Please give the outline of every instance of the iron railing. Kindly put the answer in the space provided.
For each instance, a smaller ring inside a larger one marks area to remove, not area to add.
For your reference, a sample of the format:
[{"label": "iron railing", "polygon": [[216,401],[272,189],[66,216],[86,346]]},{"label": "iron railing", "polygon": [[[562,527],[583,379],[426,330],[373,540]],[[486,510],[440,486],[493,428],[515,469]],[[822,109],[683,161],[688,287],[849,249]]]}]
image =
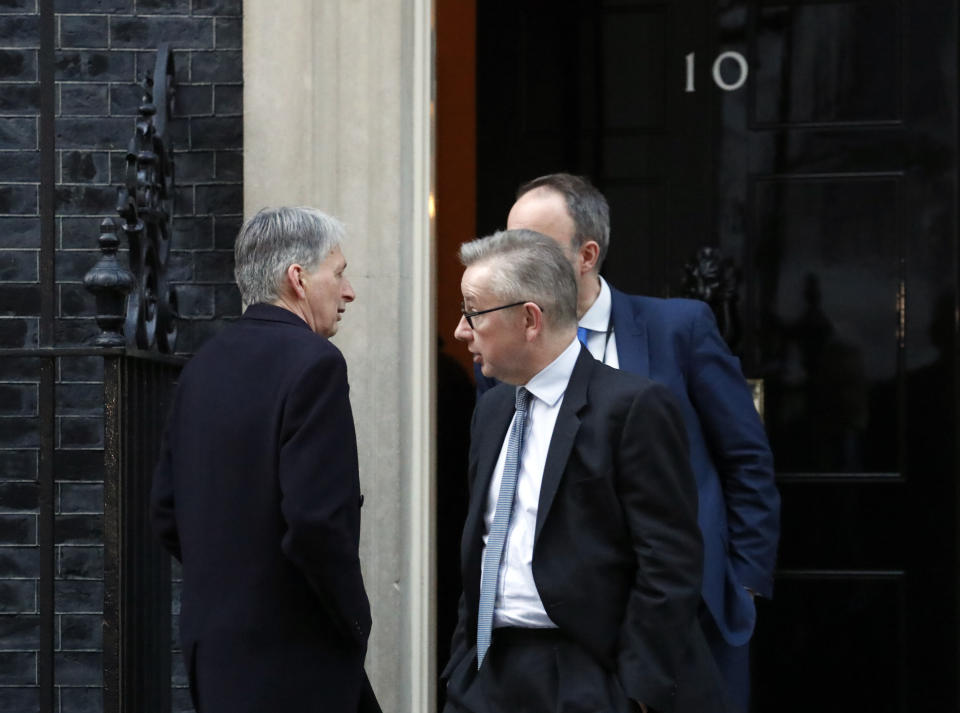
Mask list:
[{"label": "iron railing", "polygon": [[[37,607],[39,619],[38,663],[53,672],[56,653],[57,513],[57,483],[75,478],[76,455],[97,457],[97,451],[78,451],[57,447],[56,375],[63,372],[67,359],[103,358],[103,427],[102,474],[104,485],[103,541],[104,552],[103,649],[103,692],[105,713],[168,713],[170,709],[171,657],[171,595],[170,558],[153,537],[147,518],[152,471],[158,456],[165,421],[183,358],[119,348],[76,348],[0,349],[0,365],[4,374],[14,374],[21,383],[36,383],[38,391],[36,415],[25,424],[21,443],[4,445],[38,449],[38,536],[39,558]],[[97,476],[96,467],[82,477]]]},{"label": "iron railing", "polygon": [[104,456],[105,466],[104,509],[104,585],[103,638],[104,704],[105,713],[166,713],[170,712],[171,662],[171,574],[169,554],[158,544],[150,529],[148,510],[152,472],[160,452],[163,428],[181,365],[179,360],[154,354],[128,353],[104,358]]},{"label": "iron railing", "polygon": [[[0,380],[36,386],[36,412],[19,413],[4,421],[12,426],[0,442],[1,447],[37,452],[38,637],[37,650],[37,686],[40,713],[51,713],[59,706],[56,695],[57,534],[57,483],[76,478],[79,469],[87,480],[104,480],[103,534],[104,563],[102,678],[104,713],[169,713],[171,702],[171,560],[150,532],[148,513],[150,485],[176,380],[185,359],[172,356],[176,338],[176,295],[167,282],[166,269],[171,244],[174,185],[173,153],[166,131],[174,99],[174,62],[168,45],[160,45],[152,75],[144,78],[139,114],[127,153],[125,183],[118,189],[117,212],[122,221],[107,218],[101,225],[101,257],[83,281],[96,298],[96,320],[102,331],[86,346],[51,346],[56,283],[42,280],[41,347],[0,350]],[[90,412],[103,417],[103,449],[75,450],[57,447],[57,379],[68,359],[103,359],[103,401],[88,404]],[[42,274],[52,277],[55,254],[48,239],[41,251]],[[121,235],[126,235],[128,252],[121,254]]]}]

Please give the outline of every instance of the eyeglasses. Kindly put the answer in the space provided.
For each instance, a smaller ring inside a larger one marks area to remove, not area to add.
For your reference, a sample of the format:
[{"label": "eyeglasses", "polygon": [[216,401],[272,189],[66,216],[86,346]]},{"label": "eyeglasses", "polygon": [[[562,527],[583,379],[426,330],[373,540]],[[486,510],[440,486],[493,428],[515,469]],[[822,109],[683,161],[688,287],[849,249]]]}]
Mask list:
[{"label": "eyeglasses", "polygon": [[483,310],[467,312],[463,303],[461,303],[461,312],[471,329],[475,329],[473,318],[480,315],[517,306],[525,304],[528,301],[521,301],[504,305]]}]

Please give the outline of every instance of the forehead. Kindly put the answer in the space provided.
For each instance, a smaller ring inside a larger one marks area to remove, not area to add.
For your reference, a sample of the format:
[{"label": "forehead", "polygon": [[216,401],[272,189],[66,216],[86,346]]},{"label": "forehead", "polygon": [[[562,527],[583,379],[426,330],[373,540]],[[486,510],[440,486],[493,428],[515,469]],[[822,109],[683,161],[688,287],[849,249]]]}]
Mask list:
[{"label": "forehead", "polygon": [[466,268],[461,279],[461,290],[464,300],[473,300],[485,298],[491,294],[490,287],[494,266],[487,262],[482,262]]}]

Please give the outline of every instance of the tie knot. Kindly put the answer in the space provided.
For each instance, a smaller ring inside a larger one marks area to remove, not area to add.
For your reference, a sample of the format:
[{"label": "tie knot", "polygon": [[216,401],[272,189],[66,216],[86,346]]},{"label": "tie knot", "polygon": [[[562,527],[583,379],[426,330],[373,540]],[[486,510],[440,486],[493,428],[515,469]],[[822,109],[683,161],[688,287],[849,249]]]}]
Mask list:
[{"label": "tie knot", "polygon": [[519,387],[516,392],[516,410],[525,412],[529,403],[530,393],[525,387]]}]

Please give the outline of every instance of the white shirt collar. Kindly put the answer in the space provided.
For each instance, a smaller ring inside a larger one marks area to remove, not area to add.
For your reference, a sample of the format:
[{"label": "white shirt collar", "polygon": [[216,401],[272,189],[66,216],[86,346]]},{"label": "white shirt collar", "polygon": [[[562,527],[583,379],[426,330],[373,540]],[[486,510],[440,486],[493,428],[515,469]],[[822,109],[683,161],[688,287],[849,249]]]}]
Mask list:
[{"label": "white shirt collar", "polygon": [[570,344],[558,357],[529,380],[524,386],[534,396],[551,407],[557,402],[564,393],[579,355],[581,344],[575,337]]},{"label": "white shirt collar", "polygon": [[579,321],[579,326],[598,332],[607,333],[610,322],[612,303],[611,292],[609,286],[603,278],[599,276],[600,284],[600,292],[596,300]]}]

